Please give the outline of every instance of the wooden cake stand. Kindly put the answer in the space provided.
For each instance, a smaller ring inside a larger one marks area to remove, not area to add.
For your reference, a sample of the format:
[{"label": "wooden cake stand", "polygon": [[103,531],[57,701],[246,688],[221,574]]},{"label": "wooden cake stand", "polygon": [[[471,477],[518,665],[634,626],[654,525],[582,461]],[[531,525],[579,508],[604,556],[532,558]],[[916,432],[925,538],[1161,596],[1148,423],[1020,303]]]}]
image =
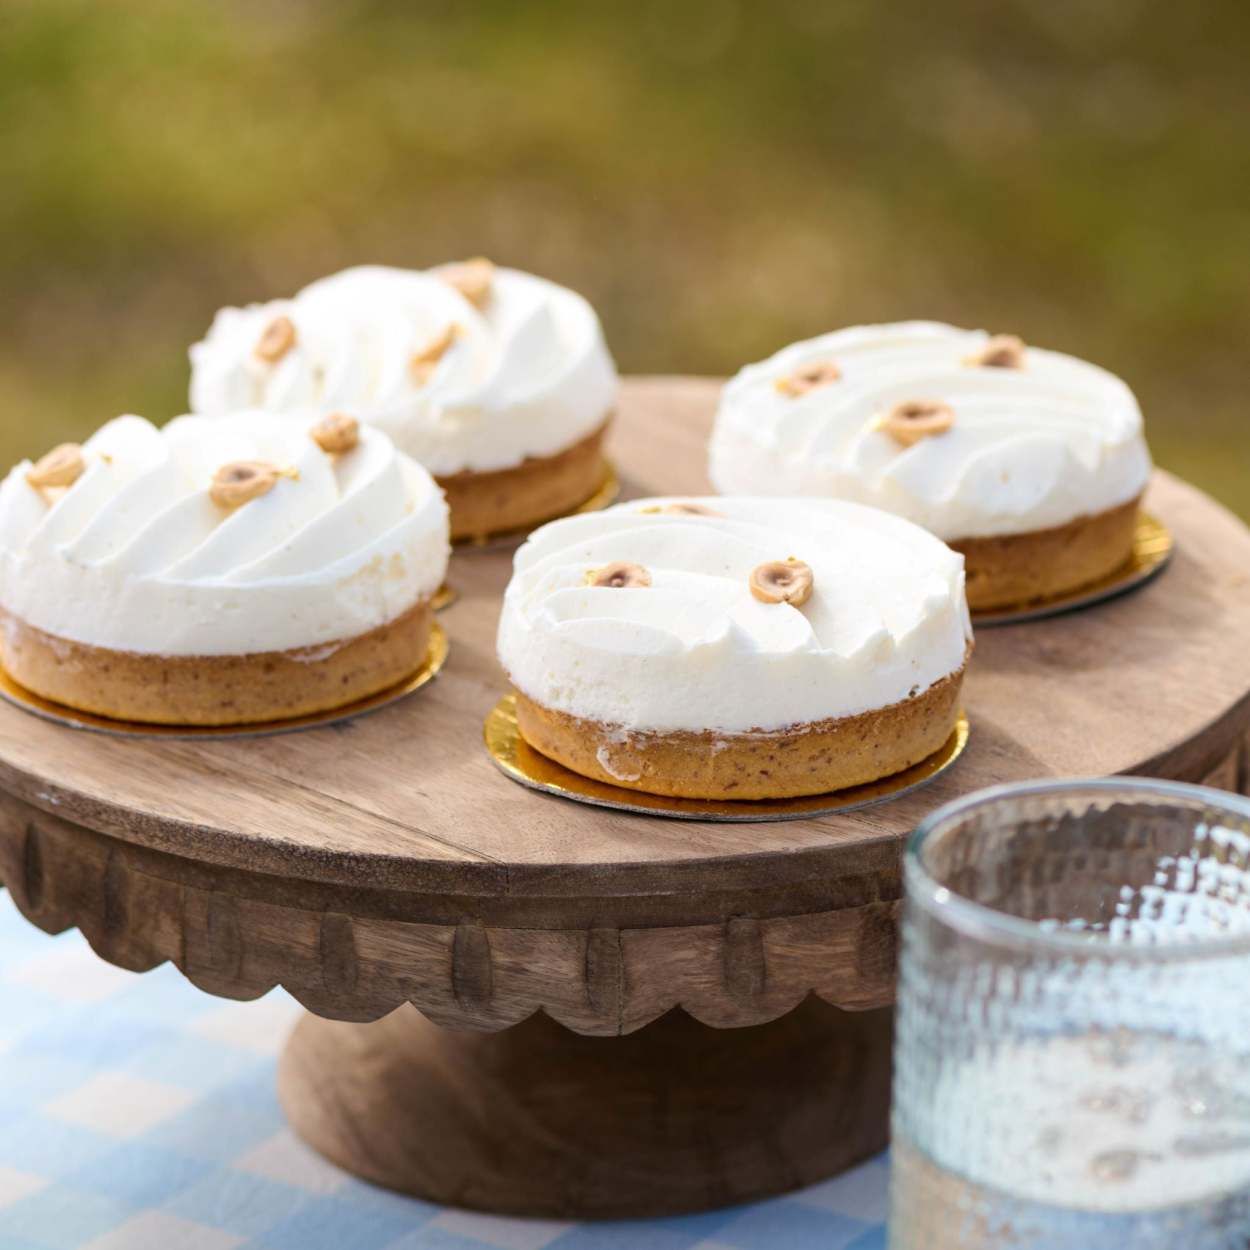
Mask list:
[{"label": "wooden cake stand", "polygon": [[[171,961],[209,993],[246,1000],[281,984],[307,1008],[281,1063],[280,1090],[293,1126],[319,1150],[360,1176],[440,1202],[514,1213],[588,1217],[652,1215],[742,1201],[821,1179],[881,1148],[887,1140],[892,1001],[902,839],[933,805],[988,783],[1049,776],[1142,773],[1244,788],[1250,707],[1250,531],[1194,489],[1159,473],[1148,501],[1179,543],[1173,567],[1143,590],[1077,614],[982,633],[965,690],[973,737],[963,758],[925,790],[864,811],[787,823],[715,824],[642,817],[533,794],[498,773],[482,749],[482,721],[505,688],[492,647],[499,596],[510,572],[509,549],[457,553],[450,577],[461,598],[443,617],[453,645],[440,679],[408,700],[341,726],[254,740],[125,739],[71,730],[0,705],[0,874],[24,915],[49,933],[78,925],[101,957],[134,971]],[[712,381],[659,379],[627,384],[612,449],[628,493],[704,492],[703,450],[716,392]]]}]

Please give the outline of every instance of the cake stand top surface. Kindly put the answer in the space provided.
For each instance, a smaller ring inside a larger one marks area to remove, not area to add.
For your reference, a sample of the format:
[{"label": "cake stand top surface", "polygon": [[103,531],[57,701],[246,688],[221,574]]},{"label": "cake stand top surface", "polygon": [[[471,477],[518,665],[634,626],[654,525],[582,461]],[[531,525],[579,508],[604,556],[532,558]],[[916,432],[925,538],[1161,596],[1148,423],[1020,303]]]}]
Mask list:
[{"label": "cake stand top surface", "polygon": [[[442,617],[453,646],[439,680],[402,702],[345,724],[269,738],[225,740],[124,739],[71,730],[0,704],[0,788],[36,809],[123,843],[221,869],[325,887],[476,900],[504,923],[524,924],[559,900],[594,899],[615,923],[679,912],[684,922],[726,914],[726,898],[744,890],[757,898],[780,888],[791,898],[813,890],[809,911],[828,906],[837,882],[893,870],[900,838],[934,805],[981,786],[1024,778],[1137,772],[1195,778],[1214,770],[1250,717],[1250,530],[1189,485],[1159,472],[1147,504],[1173,530],[1178,548],[1171,569],[1144,589],[1086,611],[980,633],[965,692],[973,737],[956,766],[920,791],[873,809],[784,823],[730,824],[667,820],[598,809],[528,791],[499,774],[482,748],[482,721],[507,686],[493,654],[499,597],[509,577],[512,547],[458,550],[449,577],[460,598]],[[628,496],[708,492],[704,450],[718,389],[713,380],[658,378],[626,381],[610,449]]]}]

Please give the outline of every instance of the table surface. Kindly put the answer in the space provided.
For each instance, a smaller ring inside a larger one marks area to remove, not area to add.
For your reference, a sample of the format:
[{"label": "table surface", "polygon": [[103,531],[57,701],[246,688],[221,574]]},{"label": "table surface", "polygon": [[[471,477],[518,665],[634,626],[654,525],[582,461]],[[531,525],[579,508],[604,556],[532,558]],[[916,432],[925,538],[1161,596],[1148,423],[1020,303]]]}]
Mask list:
[{"label": "table surface", "polygon": [[[973,723],[972,743],[957,766],[921,792],[865,811],[784,823],[736,825],[664,820],[595,809],[533,793],[499,775],[481,748],[482,721],[507,686],[493,654],[499,598],[510,572],[511,547],[458,551],[449,575],[461,598],[443,617],[452,639],[451,655],[439,680],[406,701],[339,727],[258,739],[219,741],[126,740],[73,732],[0,706],[0,785],[20,798],[101,833],[226,868],[344,886],[401,890],[429,900],[452,894],[489,904],[499,924],[533,924],[535,899],[614,900],[595,912],[598,922],[639,925],[676,919],[662,911],[664,897],[681,890],[690,906],[681,923],[723,919],[719,902],[707,917],[696,914],[700,895],[714,889],[788,887],[819,874],[829,880],[875,869],[923,814],[940,801],[993,782],[1045,776],[1143,771],[1178,776],[1168,756],[1201,748],[1208,728],[1223,717],[1241,714],[1250,692],[1250,531],[1198,491],[1160,474],[1149,503],[1176,532],[1180,548],[1172,567],[1149,587],[1091,610],[980,634],[964,697]],[[611,444],[627,495],[706,491],[704,447],[718,389],[711,379],[628,380]]]},{"label": "table surface", "polygon": [[286,1126],[274,1095],[274,1061],[298,1008],[280,991],[252,1004],[226,1004],[198,992],[168,965],[140,978],[97,960],[76,931],[51,939],[28,925],[0,891],[0,1223],[1,1250],[633,1250],[883,1250],[887,1168],[884,1158],[783,1199],[682,1218],[600,1225],[502,1219],[439,1207],[378,1190],[341,1172],[299,1143]]}]

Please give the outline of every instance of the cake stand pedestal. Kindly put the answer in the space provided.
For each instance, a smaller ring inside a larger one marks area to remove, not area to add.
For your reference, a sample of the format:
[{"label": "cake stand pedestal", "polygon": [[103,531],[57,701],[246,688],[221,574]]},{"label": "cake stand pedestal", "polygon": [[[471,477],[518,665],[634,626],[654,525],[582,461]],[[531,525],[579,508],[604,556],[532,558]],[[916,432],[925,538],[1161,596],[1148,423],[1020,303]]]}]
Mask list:
[{"label": "cake stand pedestal", "polygon": [[[1173,567],[1140,591],[1077,614],[983,633],[965,686],[973,736],[960,762],[925,789],[876,808],[789,823],[721,824],[666,820],[597,809],[529,792],[497,773],[481,746],[482,721],[504,688],[492,654],[499,596],[510,572],[507,550],[459,552],[450,576],[461,597],[443,618],[453,645],[440,679],[414,697],[352,722],[292,735],[246,740],[123,739],[69,730],[0,705],[0,877],[28,919],[51,933],[77,925],[104,959],[137,971],[171,961],[206,992],[245,1000],[282,984],[307,1008],[280,1066],[282,1100],[297,1131],[356,1174],[432,1200],[495,1211],[568,1217],[641,1216],[746,1201],[824,1177],[883,1147],[887,1138],[890,1026],[902,839],[935,804],[989,783],[1048,776],[1141,773],[1244,788],[1250,705],[1250,531],[1197,491],[1159,473],[1147,502],[1178,540]],[[712,382],[658,378],[627,383],[612,450],[629,493],[705,492],[702,451],[716,392]]]}]

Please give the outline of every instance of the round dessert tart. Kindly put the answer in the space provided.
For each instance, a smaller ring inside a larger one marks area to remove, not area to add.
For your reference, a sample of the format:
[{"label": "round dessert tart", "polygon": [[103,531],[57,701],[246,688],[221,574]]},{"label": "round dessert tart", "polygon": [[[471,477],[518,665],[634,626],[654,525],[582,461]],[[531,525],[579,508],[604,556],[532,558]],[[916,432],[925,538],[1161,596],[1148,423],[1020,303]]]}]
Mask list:
[{"label": "round dessert tart", "polygon": [[599,490],[608,472],[601,449],[617,390],[617,375],[594,310],[582,296],[549,281],[479,259],[421,272],[365,265],[319,280],[289,299],[218,311],[206,338],[192,347],[191,405],[195,412],[214,415],[243,408],[346,410],[389,434],[399,448],[430,470],[449,498],[452,538],[477,538],[525,527],[571,512]]},{"label": "round dessert tart", "polygon": [[396,685],[421,667],[430,645],[433,596],[442,582],[449,554],[447,505],[427,472],[395,449],[388,436],[340,413],[320,420],[245,411],[216,420],[180,416],[160,430],[137,416],[122,416],[106,424],[83,445],[62,445],[36,463],[19,463],[0,486],[0,608],[4,665],[13,679],[39,696],[80,711],[127,721],[184,726],[221,726],[273,721],[341,708]]},{"label": "round dessert tart", "polygon": [[943,747],[958,720],[960,688],[971,644],[962,559],[923,529],[880,510],[834,501],[723,498],[646,500],[552,523],[535,532],[519,550],[503,606],[498,638],[499,657],[517,692],[517,724],[529,746],[577,773],[615,786],[673,797],[730,800],[774,799],[821,794],[874,781],[911,767]]},{"label": "round dessert tart", "polygon": [[1022,605],[1066,594],[1114,574],[1131,556],[1139,502],[1152,470],[1138,405],[1128,386],[1107,371],[1070,356],[1026,346],[1018,338],[924,322],[851,328],[787,347],[769,359],[745,368],[725,386],[710,446],[710,476],[718,491],[832,497],[878,506],[922,525],[966,557],[968,601],[974,611]]}]

